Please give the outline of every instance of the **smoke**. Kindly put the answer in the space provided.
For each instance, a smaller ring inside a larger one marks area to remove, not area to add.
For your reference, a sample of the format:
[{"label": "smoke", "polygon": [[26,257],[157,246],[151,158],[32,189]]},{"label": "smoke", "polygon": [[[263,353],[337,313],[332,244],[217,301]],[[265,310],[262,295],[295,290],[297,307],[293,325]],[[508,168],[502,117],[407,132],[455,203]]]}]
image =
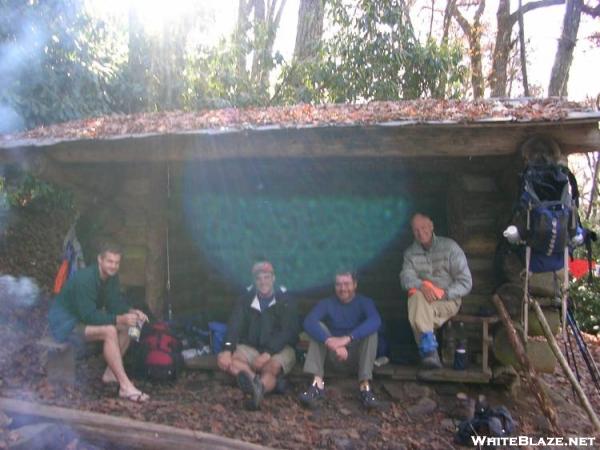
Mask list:
[{"label": "smoke", "polygon": [[13,18],[18,22],[10,24],[19,30],[15,35],[13,40],[7,40],[0,45],[0,86],[0,134],[21,131],[25,126],[25,122],[17,110],[18,106],[22,102],[25,95],[23,88],[36,78],[35,71],[40,66],[44,53],[48,34],[44,27],[31,20],[23,20],[19,26],[17,17]]},{"label": "smoke", "polygon": [[5,105],[0,104],[0,134],[4,134],[16,132],[24,129],[25,123],[23,119],[11,106]]},{"label": "smoke", "polygon": [[40,290],[35,280],[29,277],[15,277],[11,275],[2,275],[0,278],[0,302],[20,307],[32,307],[37,301],[40,294]]}]

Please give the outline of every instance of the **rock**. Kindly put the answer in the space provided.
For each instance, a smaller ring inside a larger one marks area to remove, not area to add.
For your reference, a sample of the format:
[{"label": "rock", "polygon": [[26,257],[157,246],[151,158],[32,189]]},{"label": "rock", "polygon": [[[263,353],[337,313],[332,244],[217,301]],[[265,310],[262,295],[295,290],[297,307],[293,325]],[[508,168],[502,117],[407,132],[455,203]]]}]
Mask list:
[{"label": "rock", "polygon": [[453,433],[455,432],[457,423],[452,419],[447,418],[442,420],[440,424],[442,429]]},{"label": "rock", "polygon": [[339,411],[342,415],[347,416],[348,416],[352,415],[352,413],[349,409],[345,408],[340,408]]},{"label": "rock", "polygon": [[[547,373],[553,373],[556,365],[556,359],[549,345],[546,341],[539,341],[530,339],[527,344],[527,355],[532,365],[537,371]],[[494,341],[492,346],[492,350],[496,358],[502,364],[508,366],[515,366],[519,367],[518,360],[509,342],[505,328],[501,327],[494,335]]]},{"label": "rock", "polygon": [[418,418],[418,417],[430,414],[437,409],[437,403],[433,400],[429,398],[422,398],[418,403],[412,406],[407,409],[407,413],[413,418]]},{"label": "rock", "polygon": [[403,389],[405,394],[408,399],[414,400],[422,398],[432,397],[433,393],[433,389],[428,386],[410,382],[411,383],[403,383]]}]

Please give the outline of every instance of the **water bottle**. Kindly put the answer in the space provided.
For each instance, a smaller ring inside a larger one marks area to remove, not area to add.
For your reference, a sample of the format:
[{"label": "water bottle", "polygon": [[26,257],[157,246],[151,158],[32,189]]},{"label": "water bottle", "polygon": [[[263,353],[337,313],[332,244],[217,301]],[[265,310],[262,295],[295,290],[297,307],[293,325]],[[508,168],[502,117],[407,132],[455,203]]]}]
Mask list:
[{"label": "water bottle", "polygon": [[137,342],[139,342],[139,341],[141,334],[141,330],[143,325],[143,321],[139,320],[138,320],[135,326],[133,326],[129,327],[128,332],[128,336],[133,340]]},{"label": "water bottle", "polygon": [[514,225],[510,225],[504,230],[503,235],[507,240],[508,242],[512,244],[516,244],[520,242],[521,240],[517,227]]},{"label": "water bottle", "polygon": [[465,332],[464,323],[460,321],[459,326],[458,335],[458,339],[454,356],[454,360],[453,367],[456,370],[465,370],[468,364],[467,341]]},{"label": "water bottle", "polygon": [[442,361],[445,366],[452,366],[456,349],[456,345],[455,332],[451,321],[448,321],[444,329],[443,338]]}]

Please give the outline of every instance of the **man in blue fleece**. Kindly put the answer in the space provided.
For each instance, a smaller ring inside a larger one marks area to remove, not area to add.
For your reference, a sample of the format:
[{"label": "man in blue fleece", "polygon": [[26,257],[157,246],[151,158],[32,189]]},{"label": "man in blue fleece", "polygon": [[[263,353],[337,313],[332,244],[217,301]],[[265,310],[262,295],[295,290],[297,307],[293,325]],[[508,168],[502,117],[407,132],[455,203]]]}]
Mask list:
[{"label": "man in blue fleece", "polygon": [[376,407],[378,403],[373,394],[370,383],[377,347],[377,332],[381,324],[381,319],[372,299],[356,293],[357,283],[355,272],[342,269],[335,274],[335,296],[326,298],[318,302],[304,320],[304,329],[311,338],[309,349],[305,360],[304,371],[314,375],[313,381],[306,391],[300,394],[299,401],[306,406],[316,406],[325,396],[324,383],[325,363],[335,368],[357,369],[361,403],[367,408]]}]

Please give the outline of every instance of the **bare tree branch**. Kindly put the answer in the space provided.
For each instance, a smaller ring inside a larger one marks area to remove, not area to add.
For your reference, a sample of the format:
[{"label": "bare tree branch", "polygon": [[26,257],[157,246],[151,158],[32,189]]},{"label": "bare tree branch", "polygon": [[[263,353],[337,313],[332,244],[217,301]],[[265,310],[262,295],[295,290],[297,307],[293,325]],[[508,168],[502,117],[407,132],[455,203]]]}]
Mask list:
[{"label": "bare tree branch", "polygon": [[584,4],[581,11],[593,17],[600,17],[600,1],[597,6],[594,7]]},{"label": "bare tree branch", "polygon": [[540,0],[529,3],[525,4],[516,11],[510,15],[510,22],[513,26],[516,21],[517,21],[520,14],[525,14],[530,11],[541,8],[551,6],[563,4],[565,3],[565,0]]}]

